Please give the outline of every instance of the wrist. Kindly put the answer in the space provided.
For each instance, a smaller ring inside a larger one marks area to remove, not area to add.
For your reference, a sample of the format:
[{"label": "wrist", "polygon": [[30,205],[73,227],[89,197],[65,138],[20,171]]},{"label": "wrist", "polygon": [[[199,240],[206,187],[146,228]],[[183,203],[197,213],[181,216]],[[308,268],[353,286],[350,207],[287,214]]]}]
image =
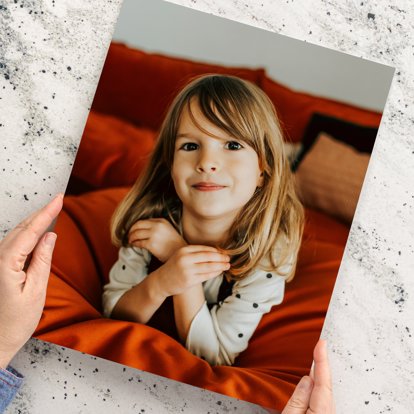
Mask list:
[{"label": "wrist", "polygon": [[1,369],[6,370],[7,367],[10,363],[13,358],[14,354],[13,356],[8,356],[0,355],[0,367]]},{"label": "wrist", "polygon": [[148,283],[149,287],[148,286],[149,293],[152,299],[158,302],[163,302],[170,294],[163,289],[162,276],[162,272],[159,268],[148,275],[146,279]]},{"label": "wrist", "polygon": [[188,245],[186,241],[185,240],[181,238],[182,239],[178,240],[177,241],[171,248],[169,252],[168,256],[165,261],[166,263],[179,249]]},{"label": "wrist", "polygon": [[205,297],[203,288],[202,283],[198,283],[188,288],[184,291],[180,293],[173,296],[178,300],[184,300],[187,298],[198,298],[199,302],[201,299],[205,300]]}]

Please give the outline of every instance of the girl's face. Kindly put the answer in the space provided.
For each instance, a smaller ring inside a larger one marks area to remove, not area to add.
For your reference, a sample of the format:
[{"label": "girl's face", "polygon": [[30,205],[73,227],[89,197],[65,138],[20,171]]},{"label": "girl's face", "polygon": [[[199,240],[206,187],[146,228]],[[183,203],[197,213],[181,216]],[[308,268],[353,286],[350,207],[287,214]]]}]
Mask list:
[{"label": "girl's face", "polygon": [[187,108],[182,113],[176,138],[172,171],[172,177],[176,191],[183,204],[183,214],[190,214],[197,219],[215,219],[234,220],[236,216],[252,197],[257,187],[262,186],[263,180],[257,154],[253,148],[229,135],[224,131],[208,121],[202,114],[197,103],[192,100],[191,107],[192,113],[199,126],[214,136],[210,136],[200,130],[192,121]]}]

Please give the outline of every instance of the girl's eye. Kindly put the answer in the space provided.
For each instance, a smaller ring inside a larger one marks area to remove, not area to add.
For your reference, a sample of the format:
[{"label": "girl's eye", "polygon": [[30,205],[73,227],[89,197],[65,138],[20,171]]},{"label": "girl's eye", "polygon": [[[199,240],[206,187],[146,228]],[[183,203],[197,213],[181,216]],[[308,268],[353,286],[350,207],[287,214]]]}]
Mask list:
[{"label": "girl's eye", "polygon": [[182,149],[185,151],[193,151],[197,149],[198,147],[198,145],[194,143],[188,142],[190,143],[185,143],[179,148]]},{"label": "girl's eye", "polygon": [[244,148],[239,142],[235,141],[230,141],[225,144],[226,149],[233,150],[239,150],[243,148]]}]

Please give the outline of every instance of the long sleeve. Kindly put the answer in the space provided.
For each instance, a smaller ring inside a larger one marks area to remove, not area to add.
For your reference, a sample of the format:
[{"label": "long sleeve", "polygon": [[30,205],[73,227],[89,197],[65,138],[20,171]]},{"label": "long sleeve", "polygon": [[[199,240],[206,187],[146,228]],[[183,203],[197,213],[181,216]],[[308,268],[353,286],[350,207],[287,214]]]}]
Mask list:
[{"label": "long sleeve", "polygon": [[111,269],[109,275],[109,283],[105,285],[102,299],[103,303],[103,309],[105,317],[110,317],[113,309],[118,301],[124,293],[142,281],[148,275],[148,266],[151,258],[150,253],[146,250],[133,247],[122,247],[119,251],[119,256],[118,260]]},{"label": "long sleeve", "polygon": [[3,413],[9,404],[12,400],[19,389],[23,381],[23,377],[15,370],[12,367],[8,366],[6,370],[0,368],[0,413]]},{"label": "long sleeve", "polygon": [[[234,284],[232,294],[222,302],[216,304],[209,310],[206,302],[202,307],[193,320],[187,337],[186,346],[190,352],[205,359],[212,365],[232,365],[236,357],[247,348],[248,343],[263,315],[269,312],[272,306],[279,304],[283,301],[285,281],[284,277],[272,272],[256,269],[250,275]],[[210,285],[205,285],[206,296],[208,300],[209,290],[217,293],[217,286],[223,278],[218,276]]]}]

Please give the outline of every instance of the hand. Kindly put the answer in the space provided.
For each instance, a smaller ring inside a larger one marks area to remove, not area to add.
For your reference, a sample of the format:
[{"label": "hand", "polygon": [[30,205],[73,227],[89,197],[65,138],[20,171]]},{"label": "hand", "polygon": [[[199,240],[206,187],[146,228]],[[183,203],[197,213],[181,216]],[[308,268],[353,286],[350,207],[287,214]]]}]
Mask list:
[{"label": "hand", "polygon": [[[18,351],[31,336],[39,322],[45,302],[47,284],[50,271],[52,254],[56,239],[56,234],[49,232],[44,234],[48,227],[57,216],[62,207],[63,195],[58,195],[54,200],[22,222],[5,237],[0,243],[0,368],[6,368],[10,361]],[[26,260],[33,250],[33,255],[28,269],[24,269]]]},{"label": "hand", "polygon": [[151,219],[137,221],[131,228],[129,232],[128,240],[131,245],[148,250],[150,253],[161,261],[165,263],[179,248],[188,245],[185,241],[175,229],[170,222],[163,218],[155,218]]},{"label": "hand", "polygon": [[207,280],[217,276],[230,268],[230,257],[219,252],[216,248],[210,246],[191,245],[182,247],[175,252],[166,263],[153,272],[157,274],[159,288],[165,296],[169,296],[181,294],[188,289]]},{"label": "hand", "polygon": [[282,413],[283,414],[335,414],[335,407],[332,393],[331,378],[326,346],[326,341],[320,339],[314,348],[314,367],[309,376],[306,376],[301,379]]}]

